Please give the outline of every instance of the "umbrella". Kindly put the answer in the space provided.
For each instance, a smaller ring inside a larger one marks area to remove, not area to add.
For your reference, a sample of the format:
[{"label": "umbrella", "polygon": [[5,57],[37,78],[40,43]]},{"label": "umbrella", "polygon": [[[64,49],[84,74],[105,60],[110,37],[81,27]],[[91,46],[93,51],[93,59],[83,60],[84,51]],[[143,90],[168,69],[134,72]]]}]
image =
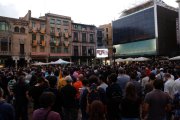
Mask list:
[{"label": "umbrella", "polygon": [[119,58],[114,61],[119,62],[124,62],[125,60],[126,59]]}]

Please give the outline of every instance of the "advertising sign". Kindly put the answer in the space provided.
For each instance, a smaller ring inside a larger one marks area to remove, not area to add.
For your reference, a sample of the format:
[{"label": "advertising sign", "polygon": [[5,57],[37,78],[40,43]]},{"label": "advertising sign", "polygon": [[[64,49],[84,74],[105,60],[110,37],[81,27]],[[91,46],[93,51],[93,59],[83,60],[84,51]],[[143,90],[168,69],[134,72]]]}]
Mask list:
[{"label": "advertising sign", "polygon": [[99,58],[104,58],[108,57],[108,49],[96,49],[96,57]]}]

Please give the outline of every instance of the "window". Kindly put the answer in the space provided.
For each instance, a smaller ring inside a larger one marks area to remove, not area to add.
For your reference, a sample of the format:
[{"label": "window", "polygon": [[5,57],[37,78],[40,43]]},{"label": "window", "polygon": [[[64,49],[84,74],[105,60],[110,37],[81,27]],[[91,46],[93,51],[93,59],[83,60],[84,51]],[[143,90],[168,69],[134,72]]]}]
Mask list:
[{"label": "window", "polygon": [[2,40],[1,38],[1,51],[8,51],[8,44],[7,39],[3,38]]},{"label": "window", "polygon": [[64,29],[64,32],[68,32],[68,29]]},{"label": "window", "polygon": [[33,20],[32,22],[32,28],[36,27],[35,26],[35,22]]},{"label": "window", "polygon": [[94,34],[90,34],[90,42],[94,42]]},{"label": "window", "polygon": [[82,30],[86,30],[87,29],[86,26],[82,26]]},{"label": "window", "polygon": [[54,42],[55,41],[55,37],[53,36],[51,36],[50,42]]},{"label": "window", "polygon": [[14,30],[14,32],[19,32],[19,27],[15,27]]},{"label": "window", "polygon": [[50,24],[55,24],[55,19],[51,18],[50,20]]},{"label": "window", "polygon": [[40,35],[40,41],[41,43],[44,39],[44,35]]},{"label": "window", "polygon": [[86,56],[87,54],[86,46],[82,46],[82,56]]},{"label": "window", "polygon": [[0,30],[6,31],[9,30],[9,25],[5,22],[0,22]]},{"label": "window", "polygon": [[36,47],[33,46],[32,48],[32,52],[36,52]]},{"label": "window", "polygon": [[74,46],[74,56],[79,56],[78,50],[78,46]]},{"label": "window", "polygon": [[73,34],[74,39],[72,40],[77,41],[78,41],[78,32],[74,32],[74,36]]},{"label": "window", "polygon": [[63,21],[63,25],[65,26],[69,26],[69,21]]},{"label": "window", "polygon": [[50,32],[52,33],[56,32],[54,30],[54,27],[51,27]]},{"label": "window", "polygon": [[36,40],[36,34],[32,34],[32,40]]},{"label": "window", "polygon": [[45,52],[45,48],[41,46],[40,48],[40,52]]},{"label": "window", "polygon": [[106,38],[108,41],[108,34],[106,34]]},{"label": "window", "polygon": [[58,19],[56,22],[57,25],[61,25],[61,20]]},{"label": "window", "polygon": [[94,55],[94,48],[92,47],[91,46],[88,50],[88,54],[91,56],[92,55]]},{"label": "window", "polygon": [[44,28],[45,28],[45,23],[43,22],[41,22],[41,26],[39,27]]},{"label": "window", "polygon": [[74,29],[78,29],[78,25],[74,25]]},{"label": "window", "polygon": [[108,28],[106,28],[106,32],[108,32]]},{"label": "window", "polygon": [[24,44],[20,44],[20,54],[23,55],[24,55]]},{"label": "window", "polygon": [[58,46],[57,49],[57,53],[61,53],[61,47]]},{"label": "window", "polygon": [[21,27],[20,29],[20,33],[25,33],[25,28]]},{"label": "window", "polygon": [[82,42],[86,42],[86,33],[82,33]]},{"label": "window", "polygon": [[68,48],[65,47],[64,49],[64,53],[68,53]]},{"label": "window", "polygon": [[60,28],[57,28],[57,32],[60,32]]},{"label": "window", "polygon": [[55,47],[51,47],[50,49],[51,53],[55,53]]},{"label": "window", "polygon": [[94,30],[94,28],[92,27],[90,27],[90,30]]}]

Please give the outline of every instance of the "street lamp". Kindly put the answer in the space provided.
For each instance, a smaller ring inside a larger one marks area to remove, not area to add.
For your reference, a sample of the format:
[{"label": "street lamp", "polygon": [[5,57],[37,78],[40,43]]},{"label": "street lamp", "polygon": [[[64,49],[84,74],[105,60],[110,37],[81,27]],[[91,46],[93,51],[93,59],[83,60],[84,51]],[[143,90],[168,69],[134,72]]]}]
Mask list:
[{"label": "street lamp", "polygon": [[117,48],[113,47],[113,55],[114,65],[114,69],[115,67],[115,57],[116,49]]}]

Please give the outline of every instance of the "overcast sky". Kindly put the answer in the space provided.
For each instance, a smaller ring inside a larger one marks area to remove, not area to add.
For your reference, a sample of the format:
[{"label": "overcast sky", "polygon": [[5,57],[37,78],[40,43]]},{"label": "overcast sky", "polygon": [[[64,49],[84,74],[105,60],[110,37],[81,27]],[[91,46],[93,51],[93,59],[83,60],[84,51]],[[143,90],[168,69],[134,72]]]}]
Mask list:
[{"label": "overcast sky", "polygon": [[[48,12],[57,14],[61,15],[70,16],[73,21],[79,23],[88,24],[92,24],[98,26],[104,24],[111,23],[111,21],[117,19],[122,11],[123,10],[131,7],[142,2],[148,0],[0,0],[0,16],[4,16],[16,18],[24,16],[28,11],[29,10],[31,10],[33,18],[34,17],[38,17],[43,15]],[[178,5],[175,1],[177,0],[164,0],[164,2],[171,6],[176,7],[178,7]]]}]

